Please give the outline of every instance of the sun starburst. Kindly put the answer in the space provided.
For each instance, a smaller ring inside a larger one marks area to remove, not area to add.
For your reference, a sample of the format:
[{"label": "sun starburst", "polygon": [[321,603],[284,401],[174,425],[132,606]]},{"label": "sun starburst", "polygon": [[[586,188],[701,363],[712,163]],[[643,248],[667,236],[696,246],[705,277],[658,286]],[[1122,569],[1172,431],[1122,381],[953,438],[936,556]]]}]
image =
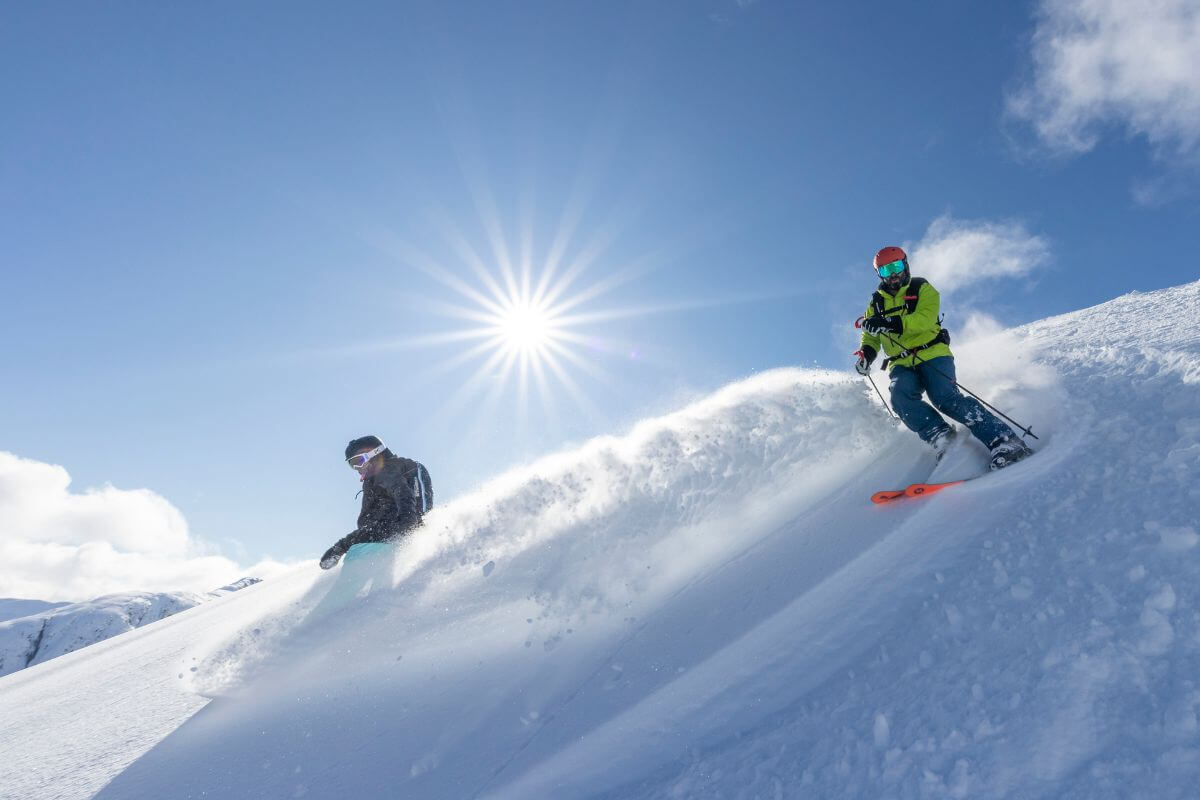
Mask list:
[{"label": "sun starburst", "polygon": [[509,351],[539,358],[546,358],[550,347],[558,332],[555,315],[542,303],[536,303],[525,296],[506,306],[502,314],[496,320],[496,334],[500,344]]},{"label": "sun starburst", "polygon": [[458,343],[466,346],[428,366],[430,378],[472,366],[466,379],[439,403],[442,411],[452,414],[479,399],[491,404],[510,391],[514,393],[519,418],[527,419],[531,401],[538,402],[545,418],[557,415],[556,405],[566,398],[573,411],[591,417],[600,416],[591,392],[580,385],[581,377],[612,385],[612,375],[600,364],[607,357],[629,355],[630,348],[617,342],[603,326],[606,321],[631,314],[629,310],[596,308],[596,300],[637,275],[642,266],[605,269],[601,278],[588,282],[588,275],[604,248],[591,248],[568,260],[564,257],[565,245],[557,244],[535,266],[527,236],[520,261],[514,266],[507,244],[497,232],[490,257],[485,259],[455,228],[445,225],[442,232],[455,261],[434,258],[411,246],[392,240],[387,249],[408,265],[416,267],[453,292],[455,299],[425,297],[419,302],[424,310],[455,322],[450,330],[407,339],[407,345],[439,346]]}]

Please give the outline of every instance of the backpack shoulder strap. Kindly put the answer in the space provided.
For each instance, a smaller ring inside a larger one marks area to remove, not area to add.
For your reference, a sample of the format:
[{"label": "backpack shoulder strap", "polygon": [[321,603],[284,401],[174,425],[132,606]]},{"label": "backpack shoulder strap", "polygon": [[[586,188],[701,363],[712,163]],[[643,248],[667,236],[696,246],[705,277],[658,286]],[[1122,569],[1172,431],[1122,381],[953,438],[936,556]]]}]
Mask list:
[{"label": "backpack shoulder strap", "polygon": [[[901,300],[906,313],[911,314],[915,312],[919,299],[920,289],[929,282],[925,279],[917,277],[910,280],[906,291]],[[890,309],[886,307],[887,299],[880,291],[876,290],[872,296],[871,305],[874,315],[882,316],[889,312],[896,313],[902,306],[896,306]]]},{"label": "backpack shoulder strap", "polygon": [[921,288],[929,282],[923,278],[917,277],[911,279],[906,293],[903,299],[907,314],[911,314],[915,312],[918,303]]},{"label": "backpack shoulder strap", "polygon": [[433,508],[433,489],[431,479],[425,466],[419,462],[416,462],[416,474],[414,477],[414,494],[417,499],[422,514],[427,512]]}]

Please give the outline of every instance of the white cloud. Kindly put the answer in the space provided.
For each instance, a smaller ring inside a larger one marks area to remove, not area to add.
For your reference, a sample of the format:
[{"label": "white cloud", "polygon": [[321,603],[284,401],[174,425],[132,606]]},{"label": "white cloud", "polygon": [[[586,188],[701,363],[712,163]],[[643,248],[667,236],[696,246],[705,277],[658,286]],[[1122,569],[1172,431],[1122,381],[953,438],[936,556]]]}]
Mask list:
[{"label": "white cloud", "polygon": [[132,591],[210,590],[243,576],[267,577],[285,566],[269,560],[246,568],[217,553],[213,547],[190,536],[184,516],[164,498],[147,489],[123,490],[108,486],[79,493],[70,492],[70,476],[63,467],[30,460],[0,450],[0,596],[53,600],[82,600],[113,592]]},{"label": "white cloud", "polygon": [[1055,149],[1070,153],[1086,152],[1096,145],[1102,125],[1115,123],[1146,137],[1156,147],[1181,153],[1195,152],[1200,141],[1200,4],[1194,0],[1043,0],[1033,40],[1033,78],[1031,84],[1008,99],[1010,110],[1033,123],[1044,142]]},{"label": "white cloud", "polygon": [[957,220],[944,215],[933,222],[920,242],[907,249],[914,274],[927,278],[943,295],[960,290],[979,282],[991,282],[1000,277],[1022,277],[1049,262],[1049,246],[1045,238],[1029,233],[1022,224],[1014,222],[974,222]]},{"label": "white cloud", "polygon": [[1173,170],[1158,175],[1139,178],[1132,183],[1132,194],[1135,202],[1144,207],[1155,208],[1163,206],[1189,196],[1195,188],[1190,181],[1190,176],[1184,170]]}]

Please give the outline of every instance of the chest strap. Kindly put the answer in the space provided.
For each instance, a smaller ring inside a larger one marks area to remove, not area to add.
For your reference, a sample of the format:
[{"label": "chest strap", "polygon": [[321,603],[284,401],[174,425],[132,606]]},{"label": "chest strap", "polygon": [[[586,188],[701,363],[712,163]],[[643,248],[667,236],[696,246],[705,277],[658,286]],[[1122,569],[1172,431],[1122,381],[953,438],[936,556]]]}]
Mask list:
[{"label": "chest strap", "polygon": [[909,357],[938,344],[950,345],[950,334],[948,330],[944,328],[932,339],[926,343],[910,349],[904,350],[897,354],[884,359],[880,368],[886,370],[891,362]]}]

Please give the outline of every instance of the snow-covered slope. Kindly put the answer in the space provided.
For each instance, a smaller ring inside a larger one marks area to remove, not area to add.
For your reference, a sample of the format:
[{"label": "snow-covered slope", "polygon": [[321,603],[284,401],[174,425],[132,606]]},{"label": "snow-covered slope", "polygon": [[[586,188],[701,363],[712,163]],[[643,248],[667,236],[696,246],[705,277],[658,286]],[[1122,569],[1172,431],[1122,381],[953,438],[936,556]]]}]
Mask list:
[{"label": "snow-covered slope", "polygon": [[14,611],[29,609],[27,613],[0,622],[0,676],[38,664],[165,618],[215,597],[219,597],[258,582],[256,578],[245,578],[204,595],[189,592],[155,593],[142,592],[107,595],[84,603],[47,603],[15,600],[3,601]]},{"label": "snow-covered slope", "polygon": [[[520,470],[431,515],[426,529],[395,553],[376,553],[322,574],[313,565],[144,629],[0,679],[0,795],[115,799],[177,797],[657,798],[662,797],[1189,797],[1200,775],[1200,690],[1193,672],[1200,645],[1200,486],[1200,332],[1171,322],[1200,310],[1200,282],[1047,320],[958,350],[960,378],[1037,431],[1038,457],[995,475],[919,501],[875,508],[868,495],[928,476],[932,464],[910,434],[895,428],[860,381],[846,375],[791,369],[760,374],[679,412]],[[983,453],[967,445],[951,464],[964,471],[981,469]]]}]

